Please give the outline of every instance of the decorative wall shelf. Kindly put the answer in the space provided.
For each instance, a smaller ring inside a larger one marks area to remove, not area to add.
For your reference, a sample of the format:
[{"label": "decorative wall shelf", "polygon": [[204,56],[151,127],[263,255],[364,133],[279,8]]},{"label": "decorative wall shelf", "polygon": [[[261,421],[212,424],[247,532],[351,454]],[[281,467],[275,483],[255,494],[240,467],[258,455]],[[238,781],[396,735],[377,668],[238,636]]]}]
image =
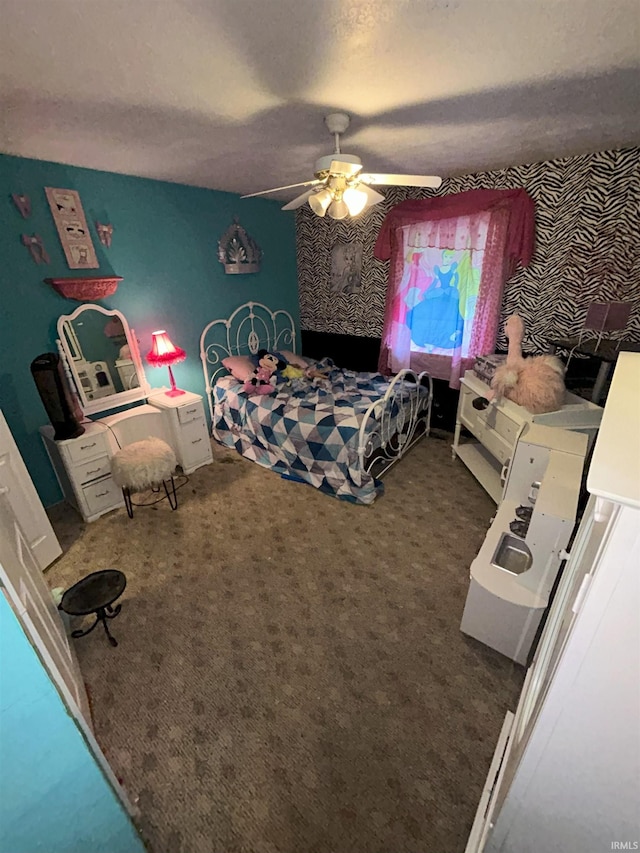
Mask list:
[{"label": "decorative wall shelf", "polygon": [[55,278],[44,278],[45,283],[51,284],[58,293],[65,297],[79,301],[93,301],[103,299],[115,293],[122,277],[115,276],[107,277],[89,277],[79,278],[75,277]]}]

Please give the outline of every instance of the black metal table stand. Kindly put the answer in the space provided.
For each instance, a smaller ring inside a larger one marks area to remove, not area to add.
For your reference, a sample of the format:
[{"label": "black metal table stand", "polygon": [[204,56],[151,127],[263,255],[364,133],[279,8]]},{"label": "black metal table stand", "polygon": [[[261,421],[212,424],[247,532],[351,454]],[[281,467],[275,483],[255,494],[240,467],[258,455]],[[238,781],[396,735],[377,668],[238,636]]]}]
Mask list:
[{"label": "black metal table stand", "polygon": [[111,646],[116,647],[118,643],[109,631],[108,620],[114,619],[121,612],[122,604],[112,606],[113,602],[122,594],[126,586],[126,577],[121,571],[114,569],[108,569],[93,573],[80,580],[64,593],[59,606],[61,610],[72,616],[83,616],[95,614],[95,621],[86,629],[74,630],[71,635],[74,638],[84,637],[92,632],[98,624],[102,623],[107,637]]},{"label": "black metal table stand", "polygon": [[117,641],[110,633],[107,621],[116,617],[121,611],[122,605],[118,604],[115,608],[108,606],[104,608],[99,608],[96,612],[96,619],[92,625],[86,630],[77,630],[73,631],[71,636],[74,638],[85,636],[92,632],[97,625],[102,622],[106,634],[111,645],[115,648],[118,644]]}]

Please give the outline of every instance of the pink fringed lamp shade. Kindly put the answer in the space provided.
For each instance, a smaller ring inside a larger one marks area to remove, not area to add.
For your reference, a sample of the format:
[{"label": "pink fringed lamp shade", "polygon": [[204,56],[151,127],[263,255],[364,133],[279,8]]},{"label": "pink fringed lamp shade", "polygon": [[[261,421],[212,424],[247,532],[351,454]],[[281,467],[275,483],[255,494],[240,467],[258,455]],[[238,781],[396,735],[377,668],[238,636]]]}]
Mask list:
[{"label": "pink fringed lamp shade", "polygon": [[152,346],[151,350],[146,357],[149,363],[154,366],[170,365],[182,361],[186,358],[186,352],[172,343],[165,330],[161,330],[152,332]]},{"label": "pink fringed lamp shade", "polygon": [[165,330],[152,332],[152,347],[146,356],[147,361],[153,366],[168,366],[171,385],[171,390],[166,392],[167,396],[176,396],[186,393],[176,387],[175,382],[171,368],[171,365],[185,360],[186,356],[186,352],[172,343]]}]

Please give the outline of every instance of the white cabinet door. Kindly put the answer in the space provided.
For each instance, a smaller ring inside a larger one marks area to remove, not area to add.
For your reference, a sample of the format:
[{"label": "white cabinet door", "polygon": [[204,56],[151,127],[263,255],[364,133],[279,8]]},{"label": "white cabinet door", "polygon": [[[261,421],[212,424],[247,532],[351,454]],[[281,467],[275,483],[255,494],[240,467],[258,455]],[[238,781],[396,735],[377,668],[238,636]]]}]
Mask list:
[{"label": "white cabinet door", "polygon": [[28,472],[3,415],[0,410],[0,490],[7,495],[13,511],[19,522],[30,549],[41,571],[51,564],[62,552],[61,548]]}]

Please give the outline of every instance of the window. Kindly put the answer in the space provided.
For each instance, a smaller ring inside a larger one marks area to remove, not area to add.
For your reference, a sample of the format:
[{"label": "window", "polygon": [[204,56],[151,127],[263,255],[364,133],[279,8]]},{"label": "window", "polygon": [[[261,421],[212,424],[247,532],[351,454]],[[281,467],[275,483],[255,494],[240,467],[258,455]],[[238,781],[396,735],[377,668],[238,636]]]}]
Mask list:
[{"label": "window", "polygon": [[404,368],[427,371],[435,378],[448,379],[451,387],[459,387],[460,376],[473,365],[474,357],[494,352],[504,283],[518,260],[529,263],[533,241],[533,203],[524,190],[510,191],[479,190],[439,198],[401,203],[392,210],[383,224],[376,246],[375,257],[391,259],[380,363],[381,372],[394,373]]}]

